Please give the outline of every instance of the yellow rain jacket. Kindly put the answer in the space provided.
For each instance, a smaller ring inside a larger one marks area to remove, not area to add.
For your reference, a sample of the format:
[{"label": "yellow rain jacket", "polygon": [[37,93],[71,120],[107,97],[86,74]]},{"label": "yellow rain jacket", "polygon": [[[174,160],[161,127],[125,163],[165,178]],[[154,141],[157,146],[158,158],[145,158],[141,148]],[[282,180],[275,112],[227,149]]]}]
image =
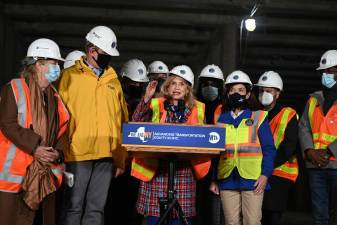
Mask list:
[{"label": "yellow rain jacket", "polygon": [[76,161],[93,160],[109,157],[113,158],[116,166],[120,168],[124,168],[127,153],[125,149],[121,147],[121,141],[122,123],[128,121],[128,112],[121,86],[116,73],[113,68],[109,67],[99,78],[90,67],[85,64],[82,57],[75,65],[62,71],[59,87],[59,93],[68,109],[70,114],[70,120],[67,138],[69,148],[64,153],[66,162]]}]

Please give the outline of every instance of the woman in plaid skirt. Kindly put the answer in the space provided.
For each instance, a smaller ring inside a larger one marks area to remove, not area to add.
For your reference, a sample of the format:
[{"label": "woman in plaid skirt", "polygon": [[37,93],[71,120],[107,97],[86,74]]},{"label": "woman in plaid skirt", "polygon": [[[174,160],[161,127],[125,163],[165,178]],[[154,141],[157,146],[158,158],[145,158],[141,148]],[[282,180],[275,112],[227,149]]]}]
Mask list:
[{"label": "woman in plaid skirt", "polygon": [[[162,123],[203,124],[204,118],[204,104],[195,100],[192,91],[194,80],[194,74],[188,66],[182,65],[174,67],[170,72],[170,75],[162,86],[159,98],[153,98],[157,84],[155,80],[151,81],[147,87],[145,95],[137,107],[133,115],[133,121],[142,122],[149,122],[149,121]],[[141,180],[139,189],[138,198],[136,206],[137,212],[145,216],[147,220],[148,225],[156,224],[160,216],[160,208],[159,199],[167,197],[168,175],[168,161],[151,159],[142,159],[134,158],[132,165],[131,175]],[[174,182],[175,196],[182,208],[184,214],[190,225],[192,221],[192,217],[196,215],[195,203],[196,187],[196,180],[205,176],[208,172],[210,166],[210,162],[208,159],[201,162],[192,161],[177,161]],[[173,216],[173,225],[183,224],[178,219],[178,214],[174,211]],[[202,171],[197,168],[203,167]]]}]

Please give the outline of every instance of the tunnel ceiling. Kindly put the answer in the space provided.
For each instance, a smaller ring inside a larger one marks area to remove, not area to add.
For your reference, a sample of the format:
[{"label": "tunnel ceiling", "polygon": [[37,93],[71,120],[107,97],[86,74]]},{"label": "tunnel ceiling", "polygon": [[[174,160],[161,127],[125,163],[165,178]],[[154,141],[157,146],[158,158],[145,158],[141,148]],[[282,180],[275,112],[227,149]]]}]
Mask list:
[{"label": "tunnel ceiling", "polygon": [[[167,63],[171,66],[184,63],[194,65],[200,63],[204,66],[204,61],[210,45],[219,39],[219,30],[229,24],[234,24],[239,32],[240,22],[242,18],[250,13],[255,1],[241,0],[103,0],[67,0],[22,1],[2,0],[0,5],[6,18],[10,20],[16,32],[20,35],[25,47],[36,38],[45,37],[55,40],[61,47],[63,56],[75,49],[83,49],[85,35],[93,26],[101,24],[109,26],[114,30],[118,39],[118,46],[121,56],[114,59],[117,68],[128,59],[137,57],[146,63],[159,59]],[[266,0],[256,13],[257,29],[253,32],[249,33],[242,56],[238,61],[237,67],[251,74],[254,82],[264,70],[274,70],[279,72],[283,78],[285,83],[284,99],[289,103],[298,107],[308,93],[320,87],[320,76],[315,70],[321,55],[326,49],[337,49],[337,0]],[[238,37],[237,46],[240,46]]]}]

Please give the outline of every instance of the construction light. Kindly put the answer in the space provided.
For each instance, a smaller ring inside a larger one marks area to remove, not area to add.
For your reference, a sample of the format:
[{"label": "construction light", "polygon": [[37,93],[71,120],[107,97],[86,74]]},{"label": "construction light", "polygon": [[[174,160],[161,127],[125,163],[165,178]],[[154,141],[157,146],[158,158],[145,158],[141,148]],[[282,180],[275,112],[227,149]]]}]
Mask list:
[{"label": "construction light", "polygon": [[254,18],[249,18],[245,20],[245,26],[246,30],[251,32],[255,30],[256,28],[256,22]]}]

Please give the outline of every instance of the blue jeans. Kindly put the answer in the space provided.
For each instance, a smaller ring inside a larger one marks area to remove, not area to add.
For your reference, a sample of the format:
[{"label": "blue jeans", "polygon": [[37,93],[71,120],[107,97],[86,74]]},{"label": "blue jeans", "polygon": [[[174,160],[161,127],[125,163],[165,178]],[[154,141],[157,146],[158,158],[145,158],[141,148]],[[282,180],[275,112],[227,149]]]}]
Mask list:
[{"label": "blue jeans", "polygon": [[[336,202],[330,202],[332,199],[330,193],[337,190],[337,170],[329,169],[309,169],[309,178],[311,197],[312,206],[312,210],[314,225],[329,225],[329,205],[335,207],[336,207]],[[336,199],[332,200],[336,201]]]},{"label": "blue jeans", "polygon": [[[159,220],[159,217],[150,216],[146,218],[147,220],[147,225],[156,225]],[[179,219],[175,219],[172,221],[172,225],[183,225],[183,224]],[[186,218],[188,222],[189,225],[192,225],[192,218],[188,217],[190,218]]]}]

